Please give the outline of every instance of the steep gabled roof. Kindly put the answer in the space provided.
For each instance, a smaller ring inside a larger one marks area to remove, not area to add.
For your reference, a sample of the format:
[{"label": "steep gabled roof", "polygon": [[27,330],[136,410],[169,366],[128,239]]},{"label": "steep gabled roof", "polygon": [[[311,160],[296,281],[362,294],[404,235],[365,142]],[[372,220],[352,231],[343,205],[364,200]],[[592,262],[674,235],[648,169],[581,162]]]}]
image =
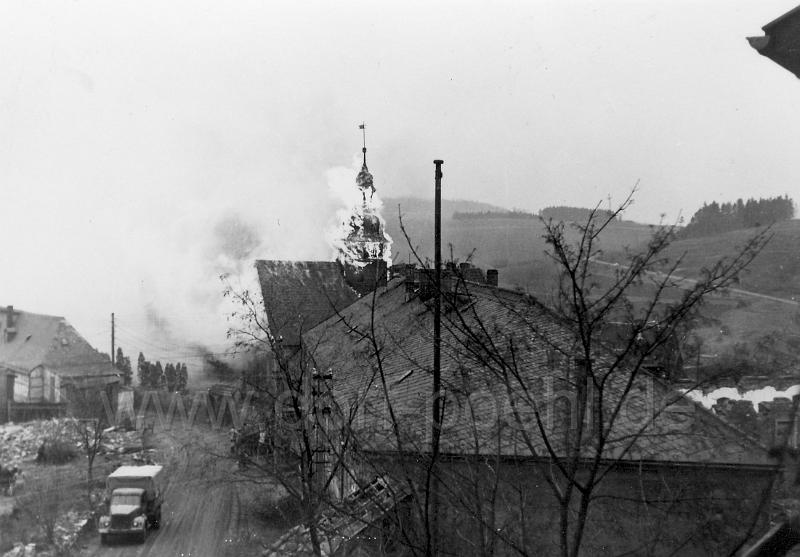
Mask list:
[{"label": "steep gabled roof", "polygon": [[276,338],[282,338],[285,344],[295,346],[299,344],[301,334],[329,317],[358,299],[358,294],[345,282],[344,271],[339,262],[323,261],[293,261],[259,260],[255,262],[271,334]]},{"label": "steep gabled roof", "polygon": [[[518,293],[474,284],[469,286],[469,296],[455,299],[460,311],[445,303],[442,330],[442,380],[447,410],[442,436],[442,452],[454,454],[497,454],[523,458],[547,456],[545,445],[533,415],[533,401],[549,424],[548,439],[558,454],[565,454],[568,425],[560,406],[574,404],[576,369],[569,358],[555,356],[571,353],[571,334],[549,310],[531,298]],[[379,451],[396,450],[384,394],[384,384],[408,447],[424,451],[429,443],[432,381],[432,312],[426,302],[407,292],[402,279],[395,279],[373,296],[365,296],[334,317],[318,325],[304,336],[304,343],[317,368],[332,371],[334,400],[346,411],[357,405],[360,413],[355,427],[365,448]],[[627,376],[618,370],[608,383],[606,401],[625,400],[624,408],[613,431],[603,458],[678,464],[733,465],[771,465],[766,449],[702,407],[670,389],[667,384],[644,372],[637,375],[630,394],[623,395]],[[372,330],[382,358],[375,358],[371,339],[364,334]],[[501,354],[504,362],[492,358],[492,354]]]},{"label": "steep gabled roof", "polygon": [[117,376],[108,357],[100,353],[94,348],[62,317],[14,310],[14,327],[16,331],[10,338],[0,338],[0,365],[18,373],[27,373],[40,366],[46,367],[61,377],[98,376]]}]

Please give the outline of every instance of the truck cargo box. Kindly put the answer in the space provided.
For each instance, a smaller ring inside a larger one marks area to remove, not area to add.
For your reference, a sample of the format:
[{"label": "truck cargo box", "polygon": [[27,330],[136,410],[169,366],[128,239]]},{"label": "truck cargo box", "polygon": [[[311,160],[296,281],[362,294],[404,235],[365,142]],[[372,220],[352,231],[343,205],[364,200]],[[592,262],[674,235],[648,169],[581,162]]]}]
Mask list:
[{"label": "truck cargo box", "polygon": [[159,465],[147,465],[143,466],[122,466],[118,468],[108,476],[106,486],[109,493],[115,489],[120,488],[139,488],[155,494],[160,494],[163,488],[163,477],[162,473],[163,467]]}]

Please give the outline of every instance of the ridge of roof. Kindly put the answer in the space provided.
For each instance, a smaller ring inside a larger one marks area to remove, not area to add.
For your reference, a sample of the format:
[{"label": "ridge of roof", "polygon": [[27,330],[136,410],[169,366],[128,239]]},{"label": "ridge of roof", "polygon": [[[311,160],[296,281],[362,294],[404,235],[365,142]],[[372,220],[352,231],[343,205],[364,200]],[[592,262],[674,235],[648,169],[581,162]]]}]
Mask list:
[{"label": "ridge of roof", "polygon": [[23,314],[36,317],[58,319],[65,319],[64,316],[27,311],[28,310],[21,309],[15,306],[0,305],[0,313],[5,313],[9,308],[13,307],[14,313]]},{"label": "ridge of roof", "polygon": [[773,20],[761,27],[763,31],[767,32],[771,29],[776,25],[781,23],[786,20],[798,13],[800,13],[800,4],[787,12],[779,16]]}]

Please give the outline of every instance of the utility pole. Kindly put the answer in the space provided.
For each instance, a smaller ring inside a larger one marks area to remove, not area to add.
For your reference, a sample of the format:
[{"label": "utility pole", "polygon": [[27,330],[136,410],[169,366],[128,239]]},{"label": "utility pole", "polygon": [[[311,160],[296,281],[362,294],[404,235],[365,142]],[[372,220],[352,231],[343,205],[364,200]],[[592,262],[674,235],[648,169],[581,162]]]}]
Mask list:
[{"label": "utility pole", "polygon": [[115,316],[113,312],[111,314],[111,360],[112,366],[115,366]]},{"label": "utility pole", "polygon": [[441,398],[441,308],[442,289],[441,272],[442,267],[441,250],[441,185],[443,160],[434,160],[435,168],[435,221],[434,296],[433,372],[432,430],[431,445],[431,462],[429,470],[429,521],[428,544],[427,551],[428,555],[438,555],[439,523],[439,488],[437,464],[439,453],[442,417]]},{"label": "utility pole", "polygon": [[434,308],[433,360],[433,419],[432,452],[435,459],[437,455],[440,430],[439,425],[441,418],[440,406],[441,372],[440,351],[441,347],[441,268],[442,264],[441,255],[441,180],[443,175],[441,168],[444,160],[434,160],[435,168],[435,236],[434,285],[435,289]]}]

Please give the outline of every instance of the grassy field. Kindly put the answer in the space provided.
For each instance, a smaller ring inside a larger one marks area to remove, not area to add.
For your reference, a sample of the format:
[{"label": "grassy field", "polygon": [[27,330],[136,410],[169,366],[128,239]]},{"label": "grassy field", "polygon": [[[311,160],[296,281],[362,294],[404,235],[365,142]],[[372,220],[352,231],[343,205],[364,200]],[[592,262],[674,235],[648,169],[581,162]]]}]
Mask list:
[{"label": "grassy field", "polygon": [[[772,229],[773,237],[740,278],[739,288],[746,290],[789,299],[800,296],[800,220],[796,219],[776,224]],[[684,257],[678,274],[689,277],[697,276],[700,270],[719,257],[733,255],[755,233],[755,229],[744,229],[709,237],[697,238],[676,241],[668,248],[666,255],[672,260]]]}]

